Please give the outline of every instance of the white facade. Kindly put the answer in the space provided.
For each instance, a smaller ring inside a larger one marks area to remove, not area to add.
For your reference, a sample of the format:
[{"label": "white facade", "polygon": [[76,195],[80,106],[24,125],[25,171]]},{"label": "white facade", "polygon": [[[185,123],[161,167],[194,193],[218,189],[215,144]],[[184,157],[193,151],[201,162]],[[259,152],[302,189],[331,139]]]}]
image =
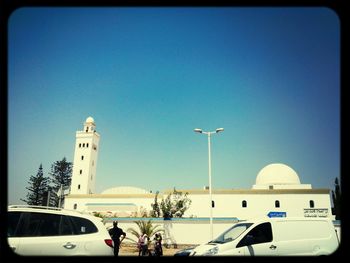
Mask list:
[{"label": "white facade", "polygon": [[71,187],[70,188],[70,194],[91,194],[95,192],[96,172],[98,153],[100,135],[96,131],[96,126],[92,117],[88,117],[85,121],[83,131],[76,131],[76,138],[74,158],[72,177]]},{"label": "white facade", "polygon": [[[215,204],[213,211],[213,218],[236,218],[240,220],[264,216],[268,216],[269,212],[273,212],[285,213],[286,216],[323,217],[332,217],[330,197],[328,189],[311,189],[279,190],[213,190],[213,200]],[[131,194],[104,194],[82,195],[70,195],[65,198],[65,208],[89,212],[110,212],[111,216],[123,217],[138,216],[143,212],[148,212],[152,209],[150,204],[154,203],[155,194],[149,193]],[[187,192],[189,197],[192,202],[189,209],[185,212],[184,217],[201,218],[210,216],[210,205],[208,190],[176,190],[184,193]],[[158,202],[160,203],[171,191],[166,191],[158,195]]]}]

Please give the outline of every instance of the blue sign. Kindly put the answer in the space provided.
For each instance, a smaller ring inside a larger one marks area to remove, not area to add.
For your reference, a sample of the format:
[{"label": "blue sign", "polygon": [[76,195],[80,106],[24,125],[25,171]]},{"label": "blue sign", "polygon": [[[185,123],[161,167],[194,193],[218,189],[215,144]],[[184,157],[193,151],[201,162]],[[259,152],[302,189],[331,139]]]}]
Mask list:
[{"label": "blue sign", "polygon": [[286,212],[274,212],[272,211],[267,214],[267,215],[269,218],[276,217],[286,217]]}]

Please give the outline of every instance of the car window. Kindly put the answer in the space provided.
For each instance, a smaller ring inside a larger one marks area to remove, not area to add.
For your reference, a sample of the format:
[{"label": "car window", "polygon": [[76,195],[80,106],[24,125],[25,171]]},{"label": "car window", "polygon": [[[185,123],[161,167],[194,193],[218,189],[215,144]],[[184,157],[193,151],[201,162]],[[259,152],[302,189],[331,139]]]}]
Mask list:
[{"label": "car window", "polygon": [[24,222],[24,226],[20,228],[18,232],[18,236],[26,237],[43,236],[54,236],[58,235],[59,231],[60,215],[44,213],[27,212],[29,213],[24,213],[25,217]]},{"label": "car window", "polygon": [[209,242],[210,243],[220,243],[220,244],[229,242],[236,239],[237,238],[247,229],[253,224],[251,223],[240,223],[236,224],[225,232],[215,239]]},{"label": "car window", "polygon": [[9,237],[15,237],[16,235],[16,230],[18,226],[19,221],[21,216],[21,212],[9,212],[8,214],[8,218],[7,235]]},{"label": "car window", "polygon": [[74,230],[74,233],[79,235],[80,234],[85,234],[94,233],[98,232],[98,230],[94,223],[87,219],[73,216],[70,216]]},{"label": "car window", "polygon": [[70,235],[77,235],[94,233],[98,232],[98,230],[94,223],[87,219],[74,216],[68,216],[56,214],[43,213],[31,212],[9,212],[8,215],[8,237],[24,237],[47,236]]},{"label": "car window", "polygon": [[59,233],[61,234],[59,235],[74,235],[74,229],[71,221],[69,216],[61,216],[60,229]]},{"label": "car window", "polygon": [[259,225],[254,228],[248,232],[246,236],[241,240],[237,246],[238,247],[252,245],[262,243],[271,242],[272,240],[272,231],[271,224],[268,222]]}]

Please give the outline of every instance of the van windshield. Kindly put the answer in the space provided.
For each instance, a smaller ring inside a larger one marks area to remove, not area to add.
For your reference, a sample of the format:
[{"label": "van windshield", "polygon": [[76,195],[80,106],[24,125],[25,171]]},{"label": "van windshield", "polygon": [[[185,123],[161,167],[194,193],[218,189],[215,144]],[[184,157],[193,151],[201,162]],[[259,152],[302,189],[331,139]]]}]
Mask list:
[{"label": "van windshield", "polygon": [[253,224],[251,223],[240,223],[236,224],[227,230],[218,237],[215,239],[209,242],[209,244],[213,243],[217,243],[221,244],[229,242],[236,239],[237,238],[247,229]]}]

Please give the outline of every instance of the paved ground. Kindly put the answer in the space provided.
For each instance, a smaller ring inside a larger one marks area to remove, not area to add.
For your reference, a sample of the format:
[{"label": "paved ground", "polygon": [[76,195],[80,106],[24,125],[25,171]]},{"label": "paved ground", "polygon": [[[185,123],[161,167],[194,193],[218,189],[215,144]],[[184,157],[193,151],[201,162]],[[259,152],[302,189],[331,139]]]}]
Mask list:
[{"label": "paved ground", "polygon": [[[122,244],[120,248],[119,255],[122,256],[138,256],[138,251],[136,246],[127,244]],[[167,248],[163,247],[163,256],[173,256],[176,252],[185,248],[191,247],[191,245],[178,245],[178,247],[176,248],[170,247],[172,248]]]}]

